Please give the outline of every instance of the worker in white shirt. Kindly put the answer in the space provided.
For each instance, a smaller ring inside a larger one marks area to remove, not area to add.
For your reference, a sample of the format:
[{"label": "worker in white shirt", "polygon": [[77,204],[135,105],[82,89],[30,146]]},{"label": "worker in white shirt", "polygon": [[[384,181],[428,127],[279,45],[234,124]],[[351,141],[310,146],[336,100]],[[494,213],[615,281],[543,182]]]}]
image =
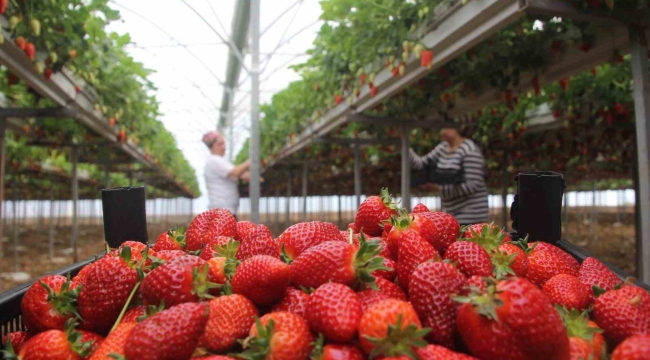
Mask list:
[{"label": "worker in white shirt", "polygon": [[221,208],[226,209],[235,215],[239,204],[239,199],[238,180],[243,180],[248,181],[250,177],[249,169],[251,160],[247,160],[241,164],[237,165],[233,164],[224,157],[226,149],[226,142],[223,135],[216,131],[205,134],[202,140],[210,150],[211,154],[207,160],[204,173],[209,200],[209,208]]}]

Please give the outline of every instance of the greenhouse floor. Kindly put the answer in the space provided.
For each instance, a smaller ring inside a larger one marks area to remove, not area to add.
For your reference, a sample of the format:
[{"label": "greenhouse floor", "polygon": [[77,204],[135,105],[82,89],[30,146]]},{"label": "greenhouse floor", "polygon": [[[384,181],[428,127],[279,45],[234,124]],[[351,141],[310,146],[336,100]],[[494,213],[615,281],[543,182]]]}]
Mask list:
[{"label": "greenhouse floor", "polygon": [[[588,221],[591,216],[591,208],[574,209],[570,213],[570,221],[568,231],[564,231],[564,237],[587,250],[600,259],[609,262],[630,274],[635,272],[635,255],[634,218],[631,212],[617,214],[616,209],[606,208],[598,209],[597,223]],[[47,230],[42,230],[36,224],[21,226],[19,234],[18,261],[19,271],[27,273],[32,278],[73,263],[70,252],[70,226],[63,226],[56,229],[54,236],[54,261],[49,260]],[[103,250],[103,227],[98,224],[82,224],[79,228],[79,240],[78,244],[79,260],[89,258]],[[4,256],[0,262],[0,293],[29,280],[16,281],[9,276],[14,272],[13,257],[13,241],[11,237],[5,237],[3,242]],[[284,224],[278,226],[270,226],[276,236]],[[499,224],[499,214],[494,212],[490,219]],[[291,220],[299,221],[300,216],[296,214]],[[155,229],[161,228],[162,224],[156,224]],[[581,223],[580,227],[576,226],[578,218]],[[315,220],[319,214],[311,214]],[[346,223],[353,220],[348,218]],[[262,221],[266,220],[262,215]]]}]

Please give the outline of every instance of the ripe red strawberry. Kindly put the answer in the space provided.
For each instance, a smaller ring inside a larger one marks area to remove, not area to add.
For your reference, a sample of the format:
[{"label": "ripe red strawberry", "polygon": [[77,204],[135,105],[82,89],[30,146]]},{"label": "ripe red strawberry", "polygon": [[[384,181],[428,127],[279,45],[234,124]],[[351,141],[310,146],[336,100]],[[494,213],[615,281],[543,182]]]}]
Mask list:
[{"label": "ripe red strawberry", "polygon": [[574,309],[569,311],[562,307],[556,306],[556,308],[560,314],[563,320],[568,333],[570,344],[570,356],[571,360],[588,359],[588,358],[599,359],[602,357],[604,349],[604,339],[601,333],[603,331],[593,321],[589,321],[588,314],[586,311],[582,312]]},{"label": "ripe red strawberry", "polygon": [[478,360],[478,359],[469,355],[464,354],[455,352],[445,347],[436,345],[429,345],[417,349],[416,353],[421,360]]},{"label": "ripe red strawberry", "polygon": [[443,212],[425,212],[418,215],[425,217],[432,221],[436,228],[435,235],[430,242],[440,254],[444,254],[446,250],[452,243],[456,241],[460,234],[460,227],[458,221],[453,216]]},{"label": "ripe red strawberry", "polygon": [[256,228],[256,226],[253,222],[247,221],[238,221],[236,224],[236,239],[238,240],[242,240],[248,233]]},{"label": "ripe red strawberry", "polygon": [[608,342],[613,348],[625,339],[630,336],[638,334],[650,334],[650,294],[643,289],[633,285],[625,285],[616,290],[611,290],[600,296],[594,301],[593,318],[595,321],[604,331],[605,336]]},{"label": "ripe red strawberry", "polygon": [[[364,358],[363,354],[359,348],[351,345],[344,345],[332,344],[324,345],[324,347],[322,343],[317,343],[312,353],[310,358],[314,360],[363,360]],[[319,340],[323,338],[319,338]]]},{"label": "ripe red strawberry", "polygon": [[186,254],[183,250],[161,250],[156,252],[156,257],[161,260],[164,261],[168,261]]},{"label": "ripe red strawberry", "polygon": [[508,242],[500,245],[498,247],[491,255],[492,263],[494,267],[494,271],[497,277],[500,277],[508,275],[512,275],[526,278],[528,271],[528,258],[524,250],[512,243]]},{"label": "ripe red strawberry", "polygon": [[258,311],[252,302],[243,296],[234,294],[220,297],[214,299],[209,302],[210,314],[204,331],[199,341],[199,346],[203,347],[214,352],[225,352],[231,350],[232,347],[237,344],[237,340],[245,338],[258,315]]},{"label": "ripe red strawberry", "polygon": [[371,274],[376,278],[380,277],[392,282],[395,279],[396,275],[396,271],[395,269],[396,265],[394,261],[389,258],[382,258],[383,260],[384,266],[385,266],[391,270],[377,270]]},{"label": "ripe red strawberry", "polygon": [[113,325],[127,301],[131,292],[138,282],[140,277],[130,257],[130,251],[122,251],[120,256],[108,254],[94,264],[88,267],[77,302],[77,310],[82,319],[81,328],[102,334],[106,334]]},{"label": "ripe red strawberry", "polygon": [[578,276],[579,264],[575,259],[560,249],[547,243],[538,242],[530,244],[531,251],[528,256],[529,265],[527,278],[541,288],[547,280],[556,275],[561,273]]},{"label": "ripe red strawberry", "polygon": [[419,203],[413,208],[412,213],[421,213],[428,212],[430,211],[427,206],[421,203]]},{"label": "ripe red strawberry", "polygon": [[127,360],[166,360],[189,359],[197,345],[198,340],[204,329],[208,318],[208,308],[205,303],[184,303],[165,310],[137,324],[129,334],[124,354]]},{"label": "ripe red strawberry", "polygon": [[422,330],[420,321],[415,311],[410,303],[393,299],[389,299],[372,304],[362,317],[359,327],[359,339],[362,350],[372,358],[379,356],[386,357],[406,355],[416,358],[411,347],[422,347],[427,344],[423,339],[429,330]]},{"label": "ripe red strawberry", "polygon": [[33,61],[35,57],[35,47],[33,43],[29,42],[27,42],[24,47],[24,51],[26,55],[29,59],[31,61]]},{"label": "ripe red strawberry", "polygon": [[299,315],[304,318],[306,317],[307,307],[310,297],[309,293],[302,290],[291,287],[289,287],[286,293],[282,299],[272,308],[272,312],[290,312]]},{"label": "ripe red strawberry", "polygon": [[490,276],[493,271],[493,267],[491,259],[488,253],[479,245],[470,241],[457,241],[450,246],[445,253],[444,258],[449,260],[457,265],[457,267],[465,276],[469,277],[474,275],[485,276]]},{"label": "ripe red strawberry", "polygon": [[371,236],[380,236],[382,232],[381,223],[390,219],[391,216],[396,214],[396,207],[391,196],[385,187],[381,192],[381,196],[371,196],[365,199],[360,205],[355,218],[355,227],[358,231],[362,231]]},{"label": "ripe red strawberry", "polygon": [[474,242],[480,245],[489,253],[493,252],[497,247],[503,243],[511,242],[510,236],[493,223],[481,223],[477,224],[474,224],[465,228],[462,237],[467,240]]},{"label": "ripe red strawberry", "polygon": [[28,332],[24,331],[19,331],[15,332],[8,333],[2,340],[2,344],[6,351],[10,342],[11,347],[16,354],[20,353],[21,350],[25,343],[29,340],[30,336]]},{"label": "ripe red strawberry", "polygon": [[19,48],[24,51],[25,50],[26,42],[25,38],[21,36],[18,36],[14,41],[15,45]]},{"label": "ripe red strawberry", "polygon": [[43,75],[46,80],[50,80],[52,76],[53,72],[54,71],[50,68],[45,68],[43,72]]},{"label": "ripe red strawberry", "polygon": [[281,299],[286,293],[291,277],[291,270],[289,266],[278,259],[267,255],[256,255],[242,262],[237,269],[232,279],[231,284],[233,293],[244,295],[255,304],[259,306],[265,306],[270,305]]},{"label": "ripe red strawberry", "polygon": [[578,279],[584,283],[591,286],[595,285],[606,291],[609,291],[622,282],[615,273],[610,270],[607,266],[593,257],[589,257],[584,260],[580,266],[579,270]]},{"label": "ripe red strawberry", "polygon": [[32,334],[54,329],[62,331],[67,320],[75,316],[76,312],[75,306],[80,289],[70,289],[71,283],[68,279],[60,275],[49,275],[43,277],[33,284],[27,291],[23,297],[20,304],[23,324]]},{"label": "ripe red strawberry", "polygon": [[553,303],[567,308],[568,309],[575,309],[580,311],[585,310],[591,306],[593,302],[592,290],[589,285],[583,284],[576,276],[565,274],[558,274],[547,281],[544,285],[542,289]]},{"label": "ripe red strawberry", "polygon": [[633,335],[626,339],[618,346],[616,348],[612,354],[611,360],[646,360],[650,359],[650,335]]},{"label": "ripe red strawberry", "polygon": [[[370,306],[375,303],[383,300],[392,299],[388,295],[381,291],[377,290],[370,289],[366,289],[357,293],[357,295],[361,303],[362,313],[365,313]],[[406,301],[406,297],[404,297],[403,301]]]},{"label": "ripe red strawberry", "polygon": [[[240,247],[240,242],[233,240],[233,238],[222,236],[217,236],[208,241],[205,245],[199,257],[206,261],[211,259],[215,257],[231,257],[235,259]],[[228,256],[225,255],[224,252],[228,254]]]},{"label": "ripe red strawberry", "polygon": [[431,66],[433,59],[434,55],[432,51],[430,50],[423,50],[421,54],[421,65],[422,67],[431,68]]},{"label": "ripe red strawberry", "polygon": [[148,274],[142,282],[140,289],[140,293],[145,304],[158,305],[164,302],[166,307],[171,307],[175,305],[187,302],[196,302],[216,294],[214,279],[205,260],[193,255],[183,255],[183,256],[173,259],[156,268]]},{"label": "ripe red strawberry", "polygon": [[175,228],[164,232],[158,236],[155,243],[152,247],[152,250],[156,251],[165,250],[184,250],[186,245],[185,240],[185,232],[184,228]]},{"label": "ripe red strawberry", "polygon": [[458,334],[456,326],[456,315],[460,304],[452,300],[452,296],[466,294],[467,280],[463,274],[451,264],[447,262],[436,261],[420,264],[410,278],[409,291],[411,302],[422,322],[423,326],[432,330],[428,336],[430,342],[452,348],[456,347],[455,341]]},{"label": "ripe red strawberry", "polygon": [[82,334],[74,329],[74,323],[70,321],[66,324],[66,331],[56,330],[48,330],[35,335],[24,344],[17,357],[22,360],[78,360],[85,358],[91,350],[92,343],[82,341]]},{"label": "ripe red strawberry", "polygon": [[382,258],[377,256],[380,250],[378,241],[367,241],[362,237],[360,246],[358,247],[342,241],[328,241],[306,250],[291,263],[291,281],[294,286],[309,288],[316,288],[328,282],[334,282],[350,286],[361,285],[360,283],[367,283],[371,284],[376,280],[371,274],[375,271],[384,268]]},{"label": "ripe red strawberry", "polygon": [[269,228],[261,224],[251,231],[245,236],[241,240],[239,248],[237,252],[237,259],[244,260],[256,255],[266,255],[274,257],[279,257],[279,248],[273,237]]},{"label": "ripe red strawberry", "polygon": [[7,4],[7,0],[0,0],[0,14],[4,14],[5,13]]},{"label": "ripe red strawberry", "polygon": [[418,265],[425,262],[439,257],[439,255],[432,245],[427,242],[414,230],[408,230],[403,232],[400,238],[396,268],[398,279],[401,286],[408,291],[409,284],[411,275]]},{"label": "ripe red strawberry", "polygon": [[482,291],[486,291],[487,284],[484,277],[478,276],[479,275],[475,275],[468,278],[467,279],[467,283],[469,287],[474,287]]},{"label": "ripe red strawberry", "polygon": [[283,252],[283,256],[289,260],[294,260],[306,250],[327,241],[347,241],[347,238],[342,237],[336,225],[327,222],[315,221],[310,222],[304,222],[293,225],[288,228],[278,237],[277,241]]},{"label": "ripe red strawberry", "polygon": [[81,342],[84,343],[88,343],[89,345],[89,349],[88,353],[90,354],[94,353],[94,352],[99,345],[104,341],[104,337],[95,333],[87,331],[82,330],[78,330],[78,331],[81,335]]},{"label": "ripe red strawberry", "polygon": [[362,314],[362,309],[360,300],[354,291],[345,285],[334,283],[328,283],[322,285],[311,294],[310,299],[307,305],[306,319],[311,329],[314,333],[321,333],[329,341],[337,343],[346,343],[355,339],[357,334],[359,324]]},{"label": "ripe red strawberry", "polygon": [[132,329],[136,326],[137,322],[129,322],[127,323],[122,323],[115,328],[95,350],[89,360],[111,360],[110,354],[124,355],[125,347],[129,336]]},{"label": "ripe red strawberry", "polygon": [[189,251],[194,251],[203,247],[204,243],[218,236],[236,237],[236,221],[234,217],[228,210],[222,209],[211,209],[196,216],[188,226],[185,239],[186,241],[186,249]]},{"label": "ripe red strawberry", "polygon": [[458,309],[457,326],[464,343],[472,354],[483,359],[547,359],[568,360],[570,354],[568,337],[562,319],[544,293],[528,280],[520,278],[509,278],[490,285],[485,293],[472,293],[468,298],[456,299],[465,303]]},{"label": "ripe red strawberry", "polygon": [[358,233],[358,230],[356,229],[356,225],[353,221],[353,223],[349,223],[346,228],[346,229],[350,229],[353,230],[354,233]]},{"label": "ripe red strawberry", "polygon": [[392,258],[397,260],[399,245],[404,232],[415,231],[434,248],[433,244],[436,237],[438,236],[437,229],[433,221],[420,214],[413,214],[409,215],[402,211],[399,217],[395,217],[391,218],[391,223],[392,227],[388,235],[386,242]]},{"label": "ripe red strawberry", "polygon": [[391,298],[399,300],[407,301],[407,295],[401,287],[394,283],[385,279],[381,278],[376,278],[375,282],[379,291],[385,294]]},{"label": "ripe red strawberry", "polygon": [[259,319],[256,319],[256,324],[251,327],[245,346],[245,350],[242,354],[241,358],[250,358],[254,354],[259,354],[254,358],[273,359],[308,359],[313,347],[312,345],[313,337],[305,320],[301,317],[295,314],[287,312],[273,312],[265,315]]}]

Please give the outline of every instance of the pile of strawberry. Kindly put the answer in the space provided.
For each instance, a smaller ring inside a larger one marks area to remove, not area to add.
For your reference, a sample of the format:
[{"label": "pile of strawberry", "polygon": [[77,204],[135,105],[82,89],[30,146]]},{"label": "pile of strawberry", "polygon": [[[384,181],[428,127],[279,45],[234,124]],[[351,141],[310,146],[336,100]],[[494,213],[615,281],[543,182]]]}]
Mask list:
[{"label": "pile of strawberry", "polygon": [[27,291],[22,301],[22,314],[26,332],[11,333],[4,340],[7,358],[32,359],[226,359],[516,359],[650,359],[650,294],[629,282],[623,282],[597,259],[589,258],[581,264],[557,247],[541,242],[515,241],[493,224],[481,224],[462,229],[452,215],[430,211],[421,203],[409,214],[395,205],[387,192],[365,199],[348,231],[340,231],[334,224],[317,221],[294,224],[275,240],[266,226],[237,220],[228,212],[217,208],[198,215],[185,230],[176,228],[160,235],[152,248],[131,240],[84,268],[72,279],[54,275],[41,278]]}]

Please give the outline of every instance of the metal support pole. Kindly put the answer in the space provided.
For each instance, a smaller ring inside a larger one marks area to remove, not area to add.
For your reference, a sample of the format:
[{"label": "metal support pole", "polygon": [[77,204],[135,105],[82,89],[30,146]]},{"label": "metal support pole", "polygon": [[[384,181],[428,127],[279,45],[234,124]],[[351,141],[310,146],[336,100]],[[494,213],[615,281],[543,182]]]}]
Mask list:
[{"label": "metal support pole", "polygon": [[502,182],[502,190],[501,197],[502,201],[501,218],[501,228],[506,229],[507,225],[508,207],[507,203],[508,187],[509,173],[504,169],[503,177]]},{"label": "metal support pole", "polygon": [[72,218],[71,245],[73,252],[73,258],[74,264],[78,262],[77,244],[78,228],[78,200],[79,196],[78,191],[78,148],[76,145],[71,147],[72,173],[72,205],[73,209]]},{"label": "metal support pole", "polygon": [[342,206],[341,195],[338,195],[338,224],[339,228],[344,228],[344,226],[342,218]]},{"label": "metal support pole", "polygon": [[280,211],[279,206],[279,200],[280,190],[279,186],[276,186],[275,197],[275,222],[276,230],[278,234],[281,229],[279,221],[280,216],[279,211]]},{"label": "metal support pole", "polygon": [[359,143],[354,146],[354,185],[356,204],[356,208],[358,209],[361,203],[361,149]]},{"label": "metal support pole", "polygon": [[564,228],[565,235],[566,234],[568,234],[569,230],[569,221],[568,214],[569,202],[568,197],[569,199],[569,195],[568,191],[564,193],[564,201],[563,214],[562,221]]},{"label": "metal support pole", "polygon": [[260,0],[251,0],[250,10],[251,40],[251,68],[250,72],[251,78],[251,122],[249,150],[251,163],[250,170],[250,185],[251,219],[253,223],[259,223],[260,171],[260,139],[259,116],[259,54],[260,14]]},{"label": "metal support pole", "polygon": [[54,211],[54,190],[52,186],[50,189],[50,204],[49,229],[48,236],[49,260],[52,261],[54,256],[54,248],[53,239],[54,231],[53,227]]},{"label": "metal support pole", "polygon": [[406,209],[408,213],[411,211],[410,192],[410,156],[409,152],[410,146],[410,130],[407,126],[402,128],[401,151],[401,189],[402,207]]},{"label": "metal support pole", "polygon": [[[3,204],[5,199],[4,184],[5,186],[5,142],[6,122],[8,121],[3,116],[0,120],[0,204]],[[0,229],[0,257],[4,257],[3,244],[3,240],[2,242],[3,235],[4,219]],[[2,206],[0,206],[0,219],[5,215],[2,211],[4,210]]]},{"label": "metal support pole", "polygon": [[303,166],[302,177],[302,200],[303,204],[302,209],[302,222],[307,221],[307,185],[308,166],[306,162]]},{"label": "metal support pole", "polygon": [[292,169],[290,168],[289,167],[288,172],[287,194],[287,195],[285,207],[286,209],[286,218],[284,227],[287,228],[290,226],[291,222],[290,215],[291,217],[291,207],[292,185]]},{"label": "metal support pole", "polygon": [[18,193],[17,189],[15,176],[12,184],[13,190],[13,245],[13,250],[14,260],[13,258],[14,266],[14,272],[18,272],[18,253],[17,249],[18,245],[18,215],[17,202],[18,204],[17,193]]},{"label": "metal support pole", "polygon": [[134,185],[134,181],[133,172],[131,171],[128,172],[129,185],[130,187]]},{"label": "metal support pole", "polygon": [[106,189],[110,188],[110,165],[106,163],[104,171],[105,171],[104,177],[105,176],[104,180]]},{"label": "metal support pole", "polygon": [[650,88],[650,74],[648,58],[647,42],[644,28],[633,27],[629,28],[632,60],[633,84],[633,92],[635,108],[638,169],[638,205],[639,212],[638,219],[646,219],[638,225],[637,240],[637,272],[639,280],[646,283],[650,281],[650,222],[646,220],[650,218]]}]

